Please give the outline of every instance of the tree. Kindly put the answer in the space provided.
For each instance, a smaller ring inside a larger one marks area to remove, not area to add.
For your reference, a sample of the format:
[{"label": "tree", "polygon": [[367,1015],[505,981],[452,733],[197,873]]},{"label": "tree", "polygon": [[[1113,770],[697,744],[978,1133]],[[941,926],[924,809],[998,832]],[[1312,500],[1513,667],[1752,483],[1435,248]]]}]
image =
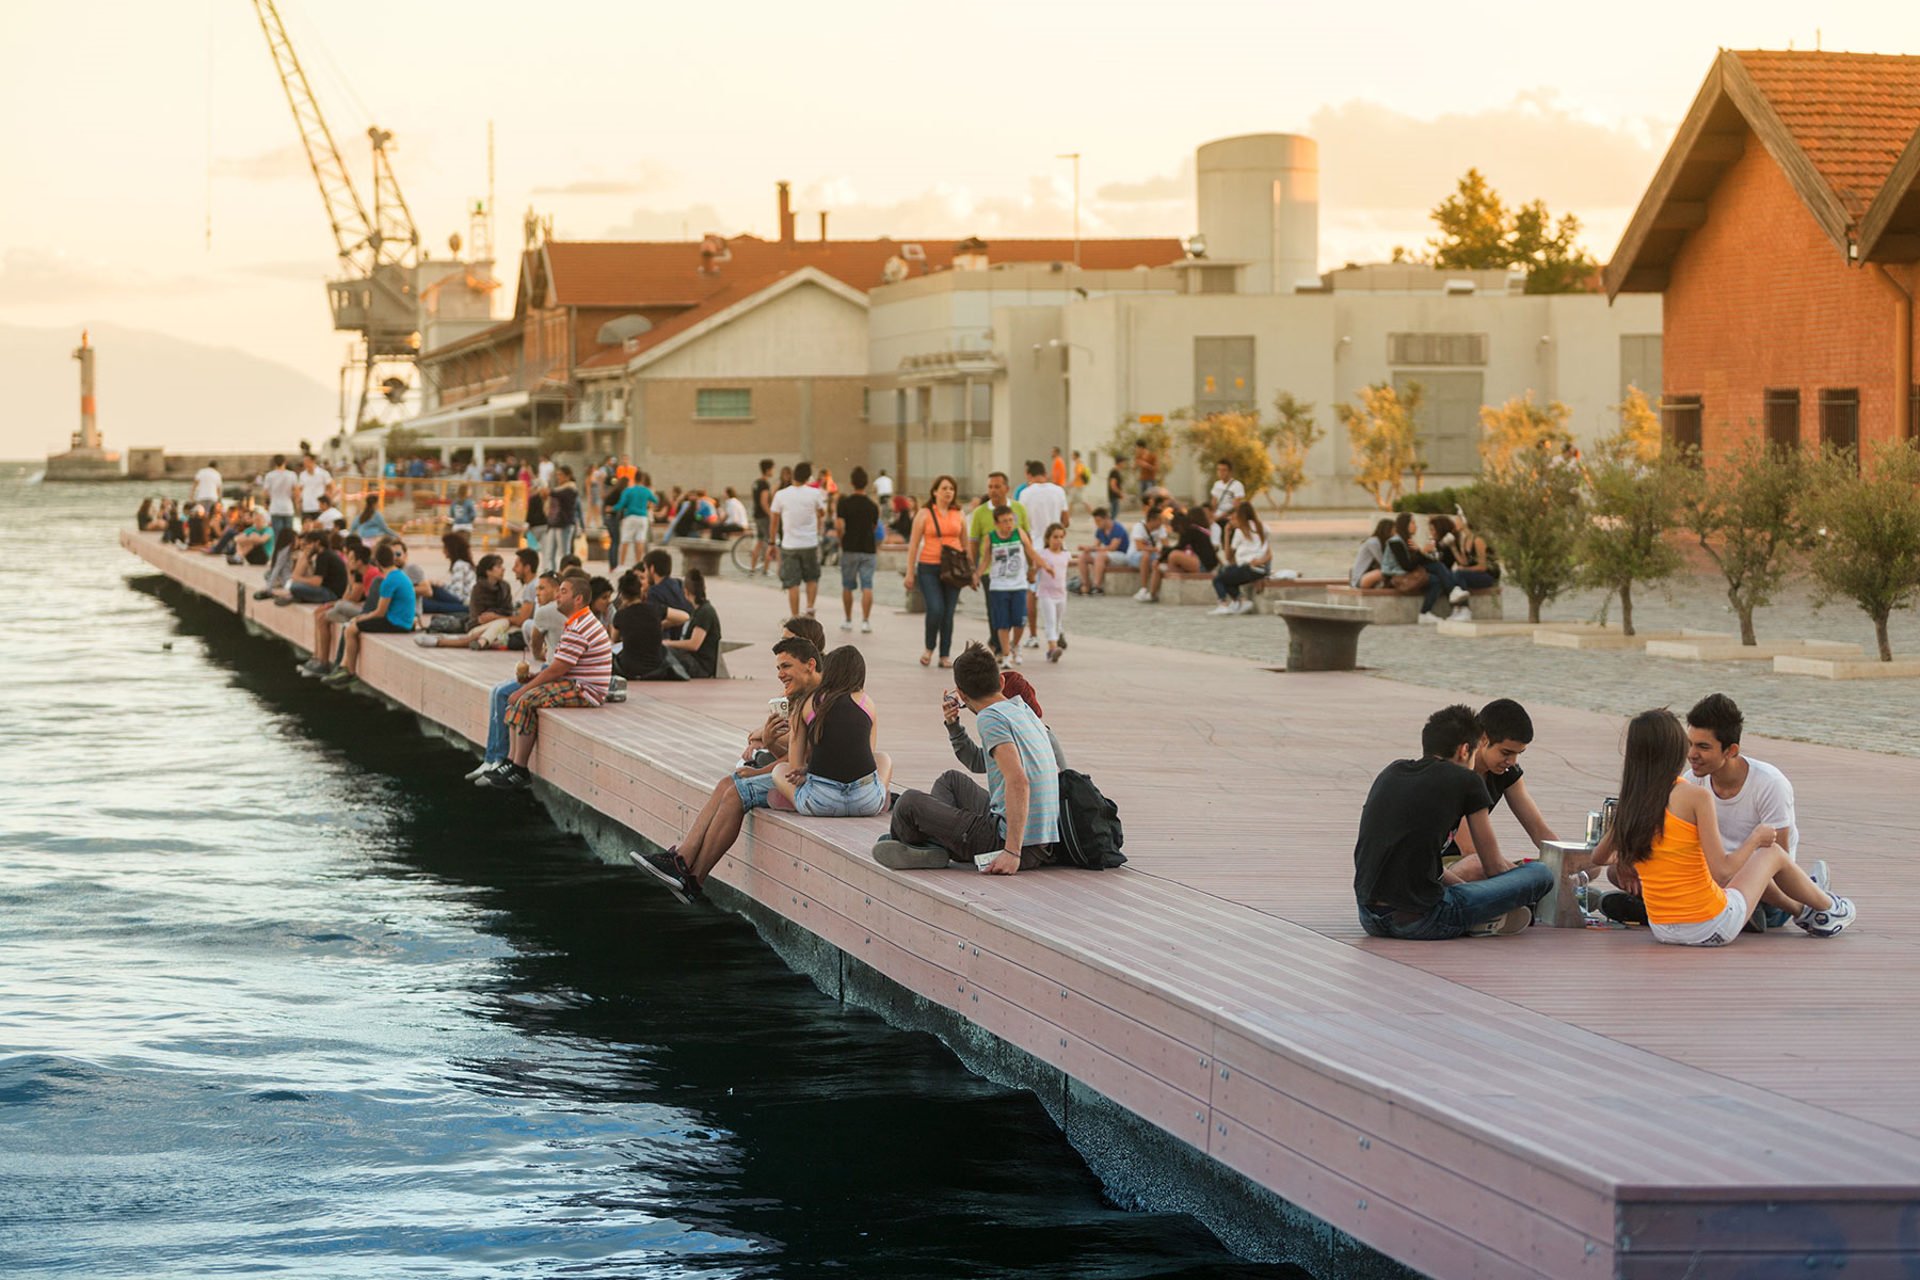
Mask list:
[{"label": "tree", "polygon": [[1517,456],[1524,454],[1543,454],[1549,457],[1558,456],[1561,447],[1573,439],[1564,424],[1572,413],[1566,405],[1553,400],[1544,406],[1536,404],[1530,392],[1525,396],[1512,398],[1500,407],[1483,406],[1479,412],[1484,434],[1480,446],[1484,471],[1497,476],[1509,469]]},{"label": "tree", "polygon": [[1282,494],[1281,511],[1289,508],[1295,492],[1305,483],[1308,457],[1315,444],[1325,437],[1325,430],[1316,423],[1313,403],[1300,401],[1288,392],[1281,392],[1274,401],[1279,420],[1262,430],[1265,442],[1272,450],[1276,460],[1270,485]]},{"label": "tree", "polygon": [[1785,578],[1804,528],[1795,509],[1806,470],[1797,454],[1751,441],[1709,471],[1690,467],[1682,504],[1682,521],[1726,580],[1728,601],[1739,619],[1741,644],[1756,645],[1753,612],[1770,602],[1772,593]]},{"label": "tree", "polygon": [[[1124,475],[1133,475],[1132,460],[1136,441],[1144,440],[1159,460],[1159,474],[1163,484],[1171,470],[1173,462],[1174,436],[1171,426],[1163,419],[1157,422],[1146,423],[1129,416],[1118,423],[1104,447]],[[1186,411],[1182,410],[1172,416],[1178,417]]]},{"label": "tree", "polygon": [[1539,623],[1542,609],[1577,582],[1579,540],[1586,521],[1580,490],[1580,475],[1575,469],[1557,464],[1557,458],[1535,451],[1518,453],[1504,472],[1484,474],[1475,488],[1476,523],[1493,535],[1506,580],[1518,587],[1528,599],[1528,622]]},{"label": "tree", "polygon": [[1580,582],[1619,596],[1624,634],[1633,636],[1633,585],[1664,580],[1681,568],[1682,556],[1667,536],[1677,527],[1689,477],[1678,462],[1658,459],[1644,461],[1634,429],[1624,422],[1619,433],[1601,442],[1587,473],[1591,507],[1580,533],[1577,550]]},{"label": "tree", "polygon": [[1224,460],[1232,465],[1235,478],[1244,486],[1248,501],[1252,500],[1271,484],[1272,461],[1267,451],[1259,416],[1251,412],[1227,411],[1187,420],[1180,433],[1181,441],[1193,450],[1210,472],[1213,463]]},{"label": "tree", "polygon": [[1640,389],[1630,386],[1623,402],[1616,407],[1620,415],[1620,427],[1613,440],[1619,442],[1617,447],[1641,463],[1650,465],[1662,455],[1663,433],[1659,416]]},{"label": "tree", "polygon": [[1357,393],[1358,407],[1342,402],[1335,410],[1351,441],[1355,483],[1371,497],[1380,510],[1389,510],[1405,488],[1405,475],[1411,471],[1418,475],[1425,469],[1420,461],[1418,431],[1413,417],[1423,396],[1419,384],[1411,384],[1404,400],[1387,382],[1368,386]]},{"label": "tree", "polygon": [[[1428,242],[1433,266],[1450,269],[1484,270],[1520,267],[1527,271],[1526,292],[1533,294],[1585,291],[1599,264],[1577,243],[1581,225],[1572,213],[1555,220],[1542,200],[1537,200],[1510,210],[1477,168],[1470,168],[1457,184],[1455,192],[1432,210],[1431,217],[1441,234]],[[1396,249],[1396,261],[1403,260],[1404,252]]]},{"label": "tree", "polygon": [[1920,455],[1911,447],[1897,444],[1880,447],[1863,475],[1851,450],[1829,451],[1814,468],[1805,503],[1807,524],[1815,529],[1807,564],[1816,584],[1816,608],[1841,597],[1854,601],[1874,622],[1880,661],[1892,661],[1887,621],[1894,610],[1913,608],[1920,597],[1920,467]]}]

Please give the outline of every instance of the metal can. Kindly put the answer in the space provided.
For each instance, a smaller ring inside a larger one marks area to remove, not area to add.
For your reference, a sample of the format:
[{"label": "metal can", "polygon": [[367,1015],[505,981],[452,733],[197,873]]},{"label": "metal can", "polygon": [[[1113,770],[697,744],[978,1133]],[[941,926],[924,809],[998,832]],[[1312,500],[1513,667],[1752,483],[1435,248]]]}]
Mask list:
[{"label": "metal can", "polygon": [[1603,837],[1611,831],[1615,818],[1619,801],[1617,796],[1609,796],[1603,801],[1599,836]]},{"label": "metal can", "polygon": [[1586,822],[1585,841],[1590,846],[1597,844],[1602,834],[1602,812],[1595,810],[1588,813]]}]

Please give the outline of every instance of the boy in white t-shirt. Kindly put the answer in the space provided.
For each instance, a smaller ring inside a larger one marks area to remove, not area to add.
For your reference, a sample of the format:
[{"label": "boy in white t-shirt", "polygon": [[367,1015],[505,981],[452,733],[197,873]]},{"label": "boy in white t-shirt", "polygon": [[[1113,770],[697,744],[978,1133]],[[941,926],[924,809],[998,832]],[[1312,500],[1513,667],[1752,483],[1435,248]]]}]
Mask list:
[{"label": "boy in white t-shirt", "polygon": [[[1682,780],[1712,792],[1721,839],[1729,851],[1740,847],[1756,827],[1763,825],[1785,832],[1788,856],[1797,862],[1798,838],[1794,792],[1791,783],[1777,767],[1745,755],[1740,745],[1744,718],[1736,703],[1725,694],[1715,693],[1700,700],[1686,715],[1689,771]],[[1784,927],[1796,906],[1771,889],[1765,899],[1768,928]],[[1809,872],[1824,891],[1828,880],[1824,863],[1817,861]]]},{"label": "boy in white t-shirt", "polygon": [[805,616],[814,616],[821,572],[820,529],[827,507],[826,492],[807,484],[813,473],[809,462],[803,461],[794,466],[794,483],[776,492],[770,503],[770,538],[780,546],[780,583],[787,590],[790,615],[801,616],[800,595],[804,583],[806,599]]}]

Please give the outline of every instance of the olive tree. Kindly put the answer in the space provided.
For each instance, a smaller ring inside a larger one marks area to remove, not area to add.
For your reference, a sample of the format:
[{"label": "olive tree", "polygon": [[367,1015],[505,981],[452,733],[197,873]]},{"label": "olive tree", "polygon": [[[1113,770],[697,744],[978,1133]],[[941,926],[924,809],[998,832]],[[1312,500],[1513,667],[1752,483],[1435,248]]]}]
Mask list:
[{"label": "olive tree", "polygon": [[1687,493],[1688,473],[1673,459],[1645,457],[1644,442],[1631,425],[1623,425],[1622,431],[1598,444],[1594,461],[1588,468],[1589,509],[1579,537],[1577,551],[1579,582],[1619,597],[1624,634],[1634,636],[1633,586],[1665,580],[1681,568],[1682,556],[1669,537],[1679,524],[1682,502]]},{"label": "olive tree", "polygon": [[1474,490],[1475,524],[1493,535],[1506,579],[1528,598],[1528,622],[1539,623],[1542,609],[1578,582],[1579,545],[1586,518],[1578,470],[1559,464],[1557,456],[1535,451],[1518,452],[1503,469],[1484,472]]},{"label": "olive tree", "polygon": [[1887,625],[1893,611],[1914,607],[1920,595],[1920,455],[1910,446],[1895,444],[1877,449],[1863,474],[1852,451],[1831,451],[1813,467],[1804,508],[1811,535],[1808,567],[1816,585],[1816,608],[1838,597],[1853,601],[1874,623],[1880,661],[1893,660]]},{"label": "olive tree", "polygon": [[1358,405],[1343,403],[1336,405],[1336,415],[1348,433],[1352,449],[1355,482],[1382,511],[1390,510],[1405,488],[1405,477],[1411,472],[1418,484],[1425,471],[1420,454],[1415,414],[1423,396],[1419,384],[1412,384],[1403,399],[1388,382],[1370,385],[1357,393]]},{"label": "olive tree", "polygon": [[1742,645],[1758,644],[1753,619],[1756,609],[1765,606],[1791,569],[1804,529],[1798,508],[1807,468],[1798,454],[1751,440],[1710,468],[1691,468],[1682,502],[1682,523],[1724,577],[1728,603],[1738,618]]},{"label": "olive tree", "polygon": [[1264,441],[1273,452],[1274,463],[1270,487],[1279,493],[1281,511],[1288,509],[1295,493],[1306,481],[1308,459],[1312,449],[1325,435],[1325,430],[1317,424],[1312,403],[1298,400],[1290,392],[1281,392],[1274,401],[1278,419],[1263,430]]}]

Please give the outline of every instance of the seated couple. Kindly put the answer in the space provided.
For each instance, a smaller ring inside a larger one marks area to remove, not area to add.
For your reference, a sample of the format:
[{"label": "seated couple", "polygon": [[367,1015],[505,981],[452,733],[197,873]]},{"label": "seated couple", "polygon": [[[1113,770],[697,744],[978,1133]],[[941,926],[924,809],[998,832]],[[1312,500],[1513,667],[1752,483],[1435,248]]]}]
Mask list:
[{"label": "seated couple", "polygon": [[1625,892],[1605,895],[1601,910],[1614,919],[1647,922],[1658,941],[1681,945],[1718,946],[1734,941],[1742,930],[1761,931],[1791,922],[1816,937],[1833,937],[1855,921],[1854,903],[1830,892],[1827,864],[1817,859],[1807,871],[1797,864],[1798,839],[1792,786],[1777,768],[1741,753],[1742,715],[1731,698],[1714,693],[1690,709],[1685,727],[1669,710],[1646,711],[1629,723],[1616,818],[1594,853],[1594,866],[1613,867],[1613,879]]},{"label": "seated couple", "polygon": [[717,784],[679,843],[661,852],[632,855],[637,864],[667,885],[684,902],[700,895],[706,878],[738,839],[748,811],[775,808],[815,817],[865,817],[884,813],[890,801],[891,759],[877,748],[877,712],[864,692],[865,660],[854,646],[842,646],[821,657],[824,630],[813,617],[790,618],[773,648],[776,676],[784,695],[773,700],[766,722],[750,734],[735,769]]}]

